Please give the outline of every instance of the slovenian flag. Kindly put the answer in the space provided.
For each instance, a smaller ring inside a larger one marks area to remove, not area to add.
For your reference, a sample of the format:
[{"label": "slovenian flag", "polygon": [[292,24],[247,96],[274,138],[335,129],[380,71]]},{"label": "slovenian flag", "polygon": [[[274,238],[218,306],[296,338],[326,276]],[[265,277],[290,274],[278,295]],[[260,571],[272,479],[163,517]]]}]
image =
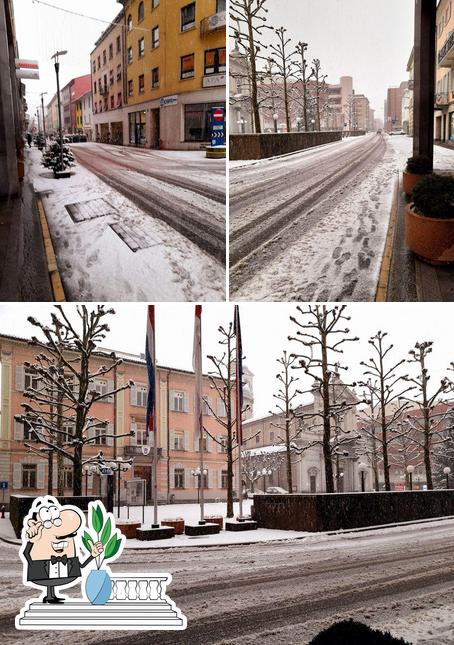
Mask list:
[{"label": "slovenian flag", "polygon": [[243,442],[242,414],[243,404],[243,383],[242,346],[240,320],[239,310],[239,306],[235,304],[234,313],[234,332],[236,339],[236,412],[237,436],[238,444],[242,446]]},{"label": "slovenian flag", "polygon": [[146,346],[145,350],[148,378],[147,418],[147,437],[149,432],[153,432],[154,428],[154,421],[156,398],[155,373],[156,364],[155,349],[155,314],[154,305],[148,305],[147,322]]},{"label": "slovenian flag", "polygon": [[202,429],[202,359],[201,336],[201,323],[202,305],[195,305],[194,335],[193,346],[193,366],[195,377],[195,408],[194,412],[195,422],[195,437],[199,439]]}]

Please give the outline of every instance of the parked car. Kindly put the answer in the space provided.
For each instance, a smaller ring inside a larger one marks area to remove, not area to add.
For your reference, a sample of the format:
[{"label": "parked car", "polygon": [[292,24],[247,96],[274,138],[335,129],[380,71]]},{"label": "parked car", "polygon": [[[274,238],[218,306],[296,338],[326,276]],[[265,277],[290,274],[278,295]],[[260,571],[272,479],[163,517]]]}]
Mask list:
[{"label": "parked car", "polygon": [[266,494],[287,494],[288,492],[287,490],[281,487],[268,487],[266,490]]},{"label": "parked car", "polygon": [[251,490],[253,489],[248,489],[246,492],[247,498],[252,500],[254,495],[265,494],[263,490],[257,489]]}]

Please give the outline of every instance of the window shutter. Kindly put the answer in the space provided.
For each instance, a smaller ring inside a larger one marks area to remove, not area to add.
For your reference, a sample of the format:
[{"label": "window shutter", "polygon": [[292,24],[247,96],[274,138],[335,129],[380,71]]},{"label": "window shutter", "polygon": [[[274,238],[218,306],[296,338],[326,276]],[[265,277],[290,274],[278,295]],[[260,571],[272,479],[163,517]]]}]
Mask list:
[{"label": "window shutter", "polygon": [[[108,392],[112,392],[114,389],[114,382],[112,379],[108,379],[107,382],[107,386]],[[114,396],[112,393],[106,400],[109,402],[113,402],[114,400]]]},{"label": "window shutter", "polygon": [[53,466],[53,473],[52,484],[53,492],[57,490],[58,482],[58,471],[57,460],[54,459]]},{"label": "window shutter", "polygon": [[199,440],[197,436],[194,439],[194,450],[195,452],[199,452]]},{"label": "window shutter", "polygon": [[218,471],[214,470],[212,472],[212,488],[219,488],[218,475]]},{"label": "window shutter", "polygon": [[[108,434],[113,434],[114,430],[113,423],[111,422],[109,422],[107,428],[104,432]],[[114,438],[112,437],[106,437],[106,445],[109,446],[113,446],[114,442]]]},{"label": "window shutter", "polygon": [[[129,439],[129,445],[134,446],[138,445],[137,444],[137,436],[130,436]],[[137,432],[137,424],[135,423],[131,423],[130,430],[136,432]]]},{"label": "window shutter", "polygon": [[183,408],[185,413],[188,413],[189,411],[189,399],[187,394],[185,392],[184,395],[184,406]]},{"label": "window shutter", "polygon": [[25,383],[25,369],[24,365],[19,365],[17,366],[16,367],[16,390],[19,391],[23,392],[24,391]]},{"label": "window shutter", "polygon": [[207,405],[207,415],[209,416],[213,416],[212,409],[212,401],[211,397],[206,397]]},{"label": "window shutter", "polygon": [[73,392],[76,399],[78,400],[79,396],[80,387],[79,378],[78,380],[75,376],[74,379]]},{"label": "window shutter", "polygon": [[184,469],[184,485],[186,489],[190,489],[192,485],[191,482],[191,476],[190,469]]},{"label": "window shutter", "polygon": [[212,451],[212,441],[211,437],[207,434],[205,434],[206,440],[207,453]]},{"label": "window shutter", "polygon": [[169,406],[170,411],[175,411],[175,392],[174,390],[170,390],[169,397],[170,395]]},{"label": "window shutter", "polygon": [[170,488],[173,489],[175,488],[175,467],[173,464],[170,469]]},{"label": "window shutter", "polygon": [[218,398],[217,401],[217,416],[221,418],[227,417],[226,416],[226,412],[224,402],[221,398]]},{"label": "window shutter", "polygon": [[189,433],[185,431],[184,434],[184,447],[185,451],[189,451]]},{"label": "window shutter", "polygon": [[170,446],[170,450],[174,450],[175,442],[175,431],[170,431],[170,437],[169,435],[170,442],[169,440]]},{"label": "window shutter", "polygon": [[131,405],[136,406],[137,404],[137,388],[135,385],[131,387],[130,392],[130,401]]},{"label": "window shutter", "polygon": [[13,466],[13,489],[21,489],[22,487],[22,465],[19,463],[14,463]]},{"label": "window shutter", "polygon": [[37,466],[37,488],[39,489],[43,489],[44,487],[45,475],[45,464],[44,462],[40,462]]},{"label": "window shutter", "polygon": [[14,439],[16,440],[23,441],[24,437],[24,424],[19,422],[16,420],[14,420]]}]

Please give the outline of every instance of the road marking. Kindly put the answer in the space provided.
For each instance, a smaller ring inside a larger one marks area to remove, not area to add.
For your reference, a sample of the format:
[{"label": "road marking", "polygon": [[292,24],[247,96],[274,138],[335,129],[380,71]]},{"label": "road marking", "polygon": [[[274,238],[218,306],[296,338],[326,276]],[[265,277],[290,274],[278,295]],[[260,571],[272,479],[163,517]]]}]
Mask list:
[{"label": "road marking", "polygon": [[60,275],[48,224],[43,203],[40,197],[37,197],[37,205],[39,216],[47,264],[53,296],[55,302],[65,302],[66,299]]},{"label": "road marking", "polygon": [[386,302],[387,300],[391,265],[393,253],[393,249],[398,211],[398,200],[400,185],[400,179],[398,176],[395,185],[394,193],[388,229],[382,261],[380,270],[375,299],[376,302]]}]

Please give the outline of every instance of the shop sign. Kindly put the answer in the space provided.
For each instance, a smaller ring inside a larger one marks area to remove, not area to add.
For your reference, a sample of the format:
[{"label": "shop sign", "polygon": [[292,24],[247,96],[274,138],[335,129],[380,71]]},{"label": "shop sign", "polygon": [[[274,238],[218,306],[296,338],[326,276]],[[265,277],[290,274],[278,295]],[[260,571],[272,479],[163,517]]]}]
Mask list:
[{"label": "shop sign", "polygon": [[37,60],[21,59],[16,58],[15,61],[16,74],[17,78],[28,79],[39,79],[39,64]]},{"label": "shop sign", "polygon": [[178,104],[178,96],[176,95],[172,95],[174,96],[162,97],[160,100],[160,107],[166,107],[176,105]]},{"label": "shop sign", "polygon": [[203,87],[211,87],[226,86],[226,74],[216,74],[203,77]]}]

